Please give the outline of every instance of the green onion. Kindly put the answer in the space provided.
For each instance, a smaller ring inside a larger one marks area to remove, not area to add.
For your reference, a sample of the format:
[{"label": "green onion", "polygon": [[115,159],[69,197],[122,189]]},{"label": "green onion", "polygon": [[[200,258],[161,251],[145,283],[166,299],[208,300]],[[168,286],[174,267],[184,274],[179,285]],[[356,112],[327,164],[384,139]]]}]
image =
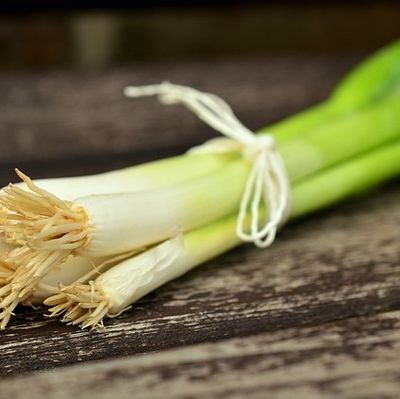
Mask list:
[{"label": "green onion", "polygon": [[[0,295],[5,297],[2,306],[9,305],[30,294],[40,279],[56,265],[62,263],[70,254],[87,257],[109,256],[167,239],[173,235],[176,228],[187,231],[209,223],[236,211],[248,172],[248,165],[242,161],[236,161],[212,174],[179,185],[143,192],[92,196],[68,203],[34,187],[30,181],[22,175],[32,192],[14,191],[14,186],[5,189],[5,198],[1,199],[2,206],[9,211],[3,230],[9,242],[22,245],[9,253],[11,263],[24,264],[10,284],[0,289]],[[400,126],[396,116],[400,110],[400,100],[394,96],[373,108],[347,117],[302,139],[281,146],[281,153],[286,162],[293,183],[324,169],[378,146],[400,138]]]},{"label": "green onion", "polygon": [[[28,188],[24,190],[20,185],[11,185],[4,189],[0,197],[1,215],[0,231],[7,246],[0,261],[0,308],[5,309],[0,313],[1,327],[5,327],[12,311],[19,302],[28,301],[34,296],[42,298],[54,291],[54,285],[46,283],[44,277],[64,280],[67,286],[75,269],[85,276],[89,265],[97,262],[97,258],[111,257],[143,247],[155,246],[132,259],[148,259],[146,254],[155,251],[162,256],[161,264],[169,263],[174,264],[180,241],[176,238],[157,245],[177,234],[177,229],[182,232],[186,247],[187,235],[210,227],[219,220],[236,211],[251,167],[242,158],[239,151],[220,154],[188,154],[127,169],[94,176],[59,179],[47,179],[34,182],[18,171]],[[351,169],[350,164],[377,154],[390,143],[396,143],[400,137],[400,124],[397,117],[400,111],[400,41],[376,54],[347,76],[327,101],[295,116],[264,129],[260,133],[274,134],[294,188],[294,198],[300,188],[310,184],[304,195],[316,187],[319,178],[327,181],[337,175],[345,164],[357,176],[357,169]],[[354,188],[362,188],[375,184],[374,176],[381,181],[395,172],[381,167],[382,175],[372,174],[371,182],[360,172],[358,183],[349,178],[349,187],[344,183],[339,189],[333,187],[318,199],[321,203],[344,197]],[[305,203],[314,210],[315,204],[295,199],[292,216],[300,215],[306,212]],[[61,265],[64,270],[71,268],[71,274],[54,278],[54,266]],[[96,321],[92,325],[98,324],[104,315],[111,312],[108,304],[96,312]],[[71,255],[79,257],[79,261],[71,259]],[[74,261],[82,266],[72,267]],[[389,160],[391,152],[384,152]]]},{"label": "green onion", "polygon": [[[102,326],[104,316],[114,316],[120,313],[142,297],[167,282],[180,276],[196,266],[240,244],[235,232],[236,214],[193,231],[164,242],[144,252],[113,267],[95,279],[88,282],[79,282],[66,287],[60,292],[48,298],[44,303],[51,307],[49,311],[52,317],[64,314],[63,321],[75,324],[80,324],[82,328]],[[400,139],[399,141],[344,163],[294,186],[293,191],[292,219],[327,206],[375,186],[385,180],[400,173]]]}]

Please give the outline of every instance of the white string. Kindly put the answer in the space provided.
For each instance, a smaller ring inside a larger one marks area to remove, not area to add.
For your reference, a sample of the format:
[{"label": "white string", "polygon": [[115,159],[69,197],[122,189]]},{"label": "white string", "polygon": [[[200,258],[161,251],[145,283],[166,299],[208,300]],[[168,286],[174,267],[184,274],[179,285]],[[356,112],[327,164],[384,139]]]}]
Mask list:
[{"label": "white string", "polygon": [[[125,88],[124,94],[129,97],[140,97],[157,95],[162,103],[167,104],[182,103],[207,124],[227,137],[217,138],[191,150],[198,152],[215,152],[241,150],[244,157],[252,162],[252,166],[242,197],[239,210],[236,232],[240,239],[246,242],[252,242],[259,247],[267,247],[274,241],[277,230],[286,217],[288,211],[290,194],[289,181],[284,164],[277,151],[274,138],[270,135],[257,135],[247,128],[237,119],[229,105],[216,95],[199,91],[190,87],[164,82],[160,84],[141,86],[129,86]],[[260,209],[263,205],[266,212],[265,220],[261,221]],[[247,229],[246,215],[250,213],[250,223]]]}]

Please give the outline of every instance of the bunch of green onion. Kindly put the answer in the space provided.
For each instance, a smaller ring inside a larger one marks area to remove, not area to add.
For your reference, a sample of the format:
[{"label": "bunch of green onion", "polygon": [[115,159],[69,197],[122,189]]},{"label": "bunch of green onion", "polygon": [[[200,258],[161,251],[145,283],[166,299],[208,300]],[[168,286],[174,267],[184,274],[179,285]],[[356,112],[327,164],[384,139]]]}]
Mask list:
[{"label": "bunch of green onion", "polygon": [[[118,315],[144,295],[202,263],[240,244],[236,231],[238,207],[251,166],[237,149],[222,153],[204,153],[192,152],[176,157],[93,176],[31,181],[29,177],[17,171],[24,183],[7,185],[0,193],[0,326],[4,330],[18,304],[47,305],[50,317],[61,316],[62,321],[92,328],[102,326],[104,317]],[[368,59],[349,74],[325,102],[261,130],[258,134],[273,134],[290,179],[292,198],[289,219],[297,218],[367,190],[399,174],[400,170],[400,42],[396,42]]]}]

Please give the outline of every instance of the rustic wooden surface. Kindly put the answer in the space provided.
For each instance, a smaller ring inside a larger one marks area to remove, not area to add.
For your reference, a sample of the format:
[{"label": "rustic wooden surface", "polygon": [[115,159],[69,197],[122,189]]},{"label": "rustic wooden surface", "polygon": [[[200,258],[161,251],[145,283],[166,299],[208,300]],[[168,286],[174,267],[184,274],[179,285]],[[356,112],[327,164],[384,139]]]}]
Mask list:
[{"label": "rustic wooden surface", "polygon": [[44,399],[49,398],[67,399],[72,397],[105,399],[115,397],[119,399],[140,398],[154,399],[167,397],[176,398],[241,398],[260,399],[271,398],[305,398],[309,399],[330,398],[398,398],[400,373],[398,356],[400,349],[400,311],[394,311],[366,317],[351,318],[315,326],[290,328],[248,337],[231,339],[181,348],[176,348],[150,355],[142,355],[125,359],[93,364],[89,367],[79,366],[0,383],[0,397]]},{"label": "rustic wooden surface", "polygon": [[[400,189],[394,183],[367,198],[360,198],[287,227],[273,246],[264,252],[247,246],[238,248],[150,294],[129,311],[107,323],[105,331],[87,332],[42,318],[40,311],[21,309],[8,329],[0,334],[0,397],[60,398],[77,396],[105,398],[114,397],[205,397],[238,398],[293,397],[306,398],[331,397],[352,398],[371,397],[398,398],[400,393],[400,311],[400,288],[398,283],[400,270]],[[140,161],[179,151],[211,134],[181,109],[163,109],[151,100],[135,103],[119,98],[123,84],[156,81],[166,77],[216,92],[231,100],[239,116],[253,129],[323,98],[339,77],[357,58],[349,58],[278,59],[220,63],[212,66],[200,63],[172,66],[170,72],[158,66],[141,66],[89,76],[61,73],[45,76],[1,76],[0,135],[4,143],[10,143],[10,150],[1,152],[0,177],[3,183],[11,177],[11,165],[17,163],[35,176],[84,173]]]}]

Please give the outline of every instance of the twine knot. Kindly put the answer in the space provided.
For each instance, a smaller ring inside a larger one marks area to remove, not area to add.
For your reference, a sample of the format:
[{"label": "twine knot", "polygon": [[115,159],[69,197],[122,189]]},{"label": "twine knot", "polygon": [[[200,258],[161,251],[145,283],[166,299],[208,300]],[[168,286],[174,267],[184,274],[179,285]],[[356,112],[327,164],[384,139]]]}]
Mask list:
[{"label": "twine knot", "polygon": [[[236,232],[239,238],[246,242],[252,242],[259,247],[267,247],[274,241],[277,230],[285,218],[289,207],[290,188],[289,181],[284,164],[277,150],[275,140],[272,135],[257,135],[246,127],[237,119],[229,105],[219,97],[213,94],[199,91],[190,87],[164,82],[159,84],[138,87],[134,86],[127,86],[124,91],[125,95],[129,97],[139,97],[157,95],[162,103],[167,104],[182,103],[203,121],[226,137],[213,139],[200,146],[192,148],[190,152],[216,152],[241,151],[244,158],[249,161],[252,165],[240,203]],[[264,206],[266,216],[262,218],[260,210]],[[248,215],[250,215],[250,220],[248,223]]]},{"label": "twine knot", "polygon": [[261,154],[259,153],[274,151],[276,150],[276,143],[274,138],[270,135],[261,135],[259,136],[254,136],[254,141],[243,148],[243,154],[244,158],[251,162],[252,162]]}]

